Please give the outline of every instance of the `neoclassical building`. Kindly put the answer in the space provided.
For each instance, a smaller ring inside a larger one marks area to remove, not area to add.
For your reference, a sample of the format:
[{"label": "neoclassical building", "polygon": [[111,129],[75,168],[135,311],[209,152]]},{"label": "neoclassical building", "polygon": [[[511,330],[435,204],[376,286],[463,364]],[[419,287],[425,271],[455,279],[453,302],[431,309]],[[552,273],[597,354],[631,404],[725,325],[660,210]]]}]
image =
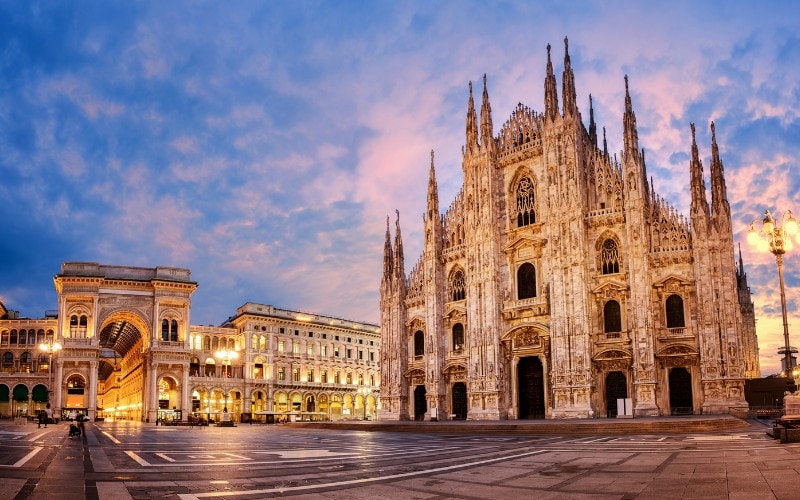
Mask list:
[{"label": "neoclassical building", "polygon": [[579,418],[615,416],[620,413],[644,415],[727,412],[730,407],[745,405],[743,381],[760,375],[752,302],[741,260],[736,262],[724,173],[714,128],[711,122],[710,199],[692,123],[687,189],[691,192],[690,214],[684,217],[656,192],[647,175],[644,150],[640,148],[632,101],[625,76],[625,109],[622,121],[624,144],[619,155],[609,153],[604,129],[600,144],[590,95],[588,128],[579,110],[566,38],[560,102],[548,45],[543,113],[520,104],[496,133],[485,75],[478,115],[470,82],[462,161],[463,187],[446,209],[441,212],[432,152],[421,254],[406,273],[398,212],[394,237],[387,221],[381,287],[381,419],[467,418],[472,419]]},{"label": "neoclassical building", "polygon": [[[378,363],[380,336],[377,325],[249,303],[242,306],[220,326],[197,326],[190,323],[191,297],[197,286],[187,269],[167,267],[146,268],[102,265],[96,263],[66,262],[54,279],[58,297],[58,310],[47,312],[42,319],[21,318],[0,303],[0,416],[33,415],[49,402],[56,416],[78,411],[93,417],[152,421],[197,418],[219,420],[225,412],[236,422],[264,414],[311,414],[323,418],[370,418],[376,414],[380,385]],[[40,349],[40,344],[61,347],[50,352]]]}]

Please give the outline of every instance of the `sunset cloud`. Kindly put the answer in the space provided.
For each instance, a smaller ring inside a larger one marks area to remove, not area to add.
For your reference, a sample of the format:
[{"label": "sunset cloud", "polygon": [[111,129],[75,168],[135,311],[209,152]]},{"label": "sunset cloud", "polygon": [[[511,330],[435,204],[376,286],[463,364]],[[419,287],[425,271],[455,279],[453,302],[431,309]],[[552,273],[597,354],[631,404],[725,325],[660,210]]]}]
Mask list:
[{"label": "sunset cloud", "polygon": [[[33,317],[57,306],[51,278],[65,260],[84,260],[125,265],[188,267],[200,285],[193,299],[192,322],[218,325],[246,301],[376,322],[386,216],[400,210],[408,270],[420,253],[430,153],[434,149],[441,210],[445,210],[462,185],[461,159],[469,84],[472,80],[478,105],[486,73],[496,134],[519,101],[541,112],[548,42],[561,95],[564,37],[568,36],[580,111],[587,126],[591,93],[598,127],[606,127],[611,154],[622,149],[623,76],[628,75],[639,135],[656,192],[686,215],[689,203],[690,122],[696,123],[698,147],[707,175],[711,150],[710,121],[715,121],[733,215],[734,238],[739,241],[756,305],[763,373],[775,373],[780,361],[774,350],[783,344],[775,260],[771,254],[760,254],[744,243],[749,224],[766,210],[800,210],[798,166],[800,127],[800,9],[792,2],[772,2],[769,7],[741,2],[612,3],[595,1],[494,3],[468,2],[202,3],[78,4],[50,15],[53,5],[38,1],[0,5],[0,204],[5,228],[0,247],[0,295],[6,306]],[[790,329],[799,322],[800,260],[792,253],[785,257]]]}]

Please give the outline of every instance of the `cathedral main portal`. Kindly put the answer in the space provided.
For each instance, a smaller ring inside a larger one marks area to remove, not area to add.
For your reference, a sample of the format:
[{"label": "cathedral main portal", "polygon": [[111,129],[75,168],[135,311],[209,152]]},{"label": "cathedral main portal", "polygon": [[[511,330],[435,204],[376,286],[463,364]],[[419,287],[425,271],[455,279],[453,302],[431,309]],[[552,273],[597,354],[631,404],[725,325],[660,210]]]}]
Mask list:
[{"label": "cathedral main portal", "polygon": [[519,360],[517,371],[518,371],[519,419],[543,419],[545,415],[544,380],[544,376],[543,365],[538,357],[524,357]]}]

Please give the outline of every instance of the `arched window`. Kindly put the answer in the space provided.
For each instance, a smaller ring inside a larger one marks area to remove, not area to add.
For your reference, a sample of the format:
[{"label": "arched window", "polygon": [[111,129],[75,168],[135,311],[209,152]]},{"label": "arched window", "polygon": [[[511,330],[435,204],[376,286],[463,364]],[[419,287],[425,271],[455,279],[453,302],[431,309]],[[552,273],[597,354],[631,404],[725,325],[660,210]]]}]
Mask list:
[{"label": "arched window", "polygon": [[464,347],[464,328],[462,323],[456,323],[452,328],[452,345],[454,351],[461,351]]},{"label": "arched window", "polygon": [[215,376],[215,362],[213,358],[207,358],[205,364],[205,370],[204,372],[205,376]]},{"label": "arched window", "polygon": [[161,340],[164,341],[168,341],[169,339],[169,322],[166,318],[162,320],[162,325]]},{"label": "arched window", "polygon": [[518,268],[517,277],[518,299],[524,299],[536,297],[536,274],[535,267],[530,263],[524,263]]},{"label": "arched window", "polygon": [[1,368],[3,372],[8,373],[12,373],[13,371],[14,357],[13,353],[9,352],[5,352],[2,357]]},{"label": "arched window", "polygon": [[452,274],[450,286],[452,299],[454,301],[460,301],[465,299],[465,283],[464,274],[462,270],[458,269]]},{"label": "arched window", "polygon": [[9,343],[9,331],[7,330],[3,330],[1,335],[2,335],[0,342],[1,343],[4,345],[8,345]]},{"label": "arched window", "polygon": [[203,340],[203,349],[207,351],[210,351],[211,349],[211,340],[209,336],[205,336]]},{"label": "arched window", "polygon": [[37,371],[41,373],[45,373],[49,372],[49,356],[46,354],[39,354],[37,362]]},{"label": "arched window", "polygon": [[681,328],[685,327],[684,308],[683,299],[678,295],[673,294],[668,297],[666,301],[666,314],[667,328]]},{"label": "arched window", "polygon": [[516,207],[517,227],[523,227],[532,224],[536,222],[534,206],[534,185],[528,176],[522,178],[517,186],[516,195]]},{"label": "arched window", "polygon": [[17,344],[18,338],[18,332],[16,329],[12,329],[10,333],[10,344]]},{"label": "arched window", "polygon": [[20,345],[28,344],[27,343],[27,333],[25,329],[21,329],[19,332],[19,336],[18,341]]},{"label": "arched window", "polygon": [[621,313],[620,304],[614,300],[609,300],[604,306],[604,333],[618,333],[622,331]]},{"label": "arched window", "polygon": [[171,322],[171,324],[170,341],[175,342],[179,341],[178,340],[178,324],[177,320],[173,319]]},{"label": "arched window", "polygon": [[416,331],[414,334],[414,353],[415,357],[424,355],[424,335],[422,331]]},{"label": "arched window", "polygon": [[21,373],[30,373],[32,370],[32,358],[30,352],[23,352],[20,356],[20,367],[19,369]]},{"label": "arched window", "polygon": [[602,274],[614,274],[619,273],[619,253],[617,245],[615,241],[611,239],[604,240],[601,250],[601,270]]},{"label": "arched window", "polygon": [[192,357],[190,360],[190,376],[199,376],[200,374],[200,370],[199,359],[196,357]]}]

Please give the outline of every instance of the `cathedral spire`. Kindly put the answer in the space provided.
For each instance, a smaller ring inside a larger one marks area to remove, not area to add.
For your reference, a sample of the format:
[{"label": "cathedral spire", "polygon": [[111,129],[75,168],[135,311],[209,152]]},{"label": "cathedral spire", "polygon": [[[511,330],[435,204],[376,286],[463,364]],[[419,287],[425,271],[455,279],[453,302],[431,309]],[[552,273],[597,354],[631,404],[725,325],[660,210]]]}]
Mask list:
[{"label": "cathedral spire", "polygon": [[693,122],[690,125],[692,137],[692,155],[690,165],[690,176],[691,203],[690,210],[693,226],[699,230],[701,226],[706,228],[706,221],[709,216],[709,210],[703,175],[703,167],[699,158],[699,154],[695,134],[695,126]]},{"label": "cathedral spire", "polygon": [[469,153],[477,151],[478,143],[478,132],[477,115],[475,109],[472,87],[472,83],[470,80],[469,85],[469,92],[468,109],[466,125],[466,149]]},{"label": "cathedral spire", "polygon": [[551,46],[548,43],[547,48],[547,70],[545,82],[545,116],[551,120],[554,120],[558,114],[558,104],[557,97],[556,80],[553,72],[553,68],[550,55]]},{"label": "cathedral spire", "polygon": [[438,189],[435,176],[434,159],[434,150],[431,150],[431,159],[429,175],[428,193],[427,197],[428,219],[431,220],[435,217],[439,218],[439,210]]},{"label": "cathedral spire", "polygon": [[386,223],[386,227],[384,251],[384,273],[383,280],[384,282],[391,281],[391,277],[393,273],[393,255],[391,238],[389,226],[389,216],[387,216]]},{"label": "cathedral spire", "polygon": [[483,89],[481,113],[481,122],[480,126],[481,140],[481,147],[491,149],[494,143],[493,134],[493,128],[491,112],[491,107],[489,99],[486,73],[483,76]]},{"label": "cathedral spire", "polygon": [[405,281],[404,261],[402,241],[399,218],[399,210],[396,210],[396,229],[394,247],[394,264],[393,262],[395,278],[401,281]]},{"label": "cathedral spire", "polygon": [[730,207],[727,199],[725,178],[723,165],[719,155],[719,150],[716,139],[714,122],[712,121],[710,125],[712,136],[712,155],[710,168],[712,204],[712,213],[716,217],[723,217],[726,219],[730,219]]},{"label": "cathedral spire", "polygon": [[638,141],[638,137],[635,114],[632,108],[632,103],[629,91],[628,80],[628,76],[625,74],[625,110],[623,119],[624,139],[624,151],[626,156],[631,155],[635,155],[639,152]]},{"label": "cathedral spire", "polygon": [[566,36],[564,39],[565,48],[564,65],[562,80],[562,93],[564,116],[568,116],[575,115],[577,111],[577,101],[575,88],[574,75],[571,65],[568,49],[568,39]]},{"label": "cathedral spire", "polygon": [[607,141],[606,133],[606,129],[607,128],[603,127],[603,149],[604,155],[607,159],[609,157]]},{"label": "cathedral spire", "polygon": [[593,103],[592,99],[592,95],[590,93],[589,98],[589,103],[590,105],[589,110],[590,114],[589,125],[589,132],[588,130],[590,140],[595,149],[597,146],[597,129],[594,117]]}]

